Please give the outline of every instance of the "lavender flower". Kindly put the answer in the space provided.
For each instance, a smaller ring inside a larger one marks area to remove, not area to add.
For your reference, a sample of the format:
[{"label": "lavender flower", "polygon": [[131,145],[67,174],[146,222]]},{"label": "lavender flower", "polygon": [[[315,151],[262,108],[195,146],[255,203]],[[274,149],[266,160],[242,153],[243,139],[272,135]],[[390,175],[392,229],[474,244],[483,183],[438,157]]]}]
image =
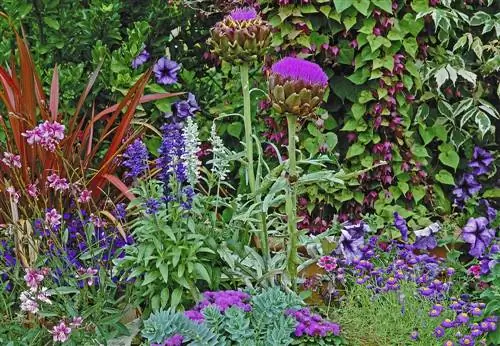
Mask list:
[{"label": "lavender flower", "polygon": [[476,257],[481,257],[487,247],[488,247],[495,235],[495,233],[493,229],[488,228],[488,220],[484,217],[480,217],[476,218],[470,218],[467,223],[462,230],[462,239],[471,245],[469,252],[470,255]]},{"label": "lavender flower", "polygon": [[134,142],[127,147],[123,155],[124,159],[121,164],[129,170],[125,174],[126,177],[134,179],[138,178],[146,172],[148,168],[148,158],[149,154],[145,144],[140,139],[136,139]]},{"label": "lavender flower", "polygon": [[326,87],[328,83],[328,77],[320,66],[314,63],[302,59],[290,57],[286,57],[274,64],[271,69],[272,73],[277,74],[284,78],[303,82],[309,85],[319,85],[323,87]]},{"label": "lavender flower", "polygon": [[150,56],[149,51],[148,53],[146,49],[143,49],[133,60],[131,64],[133,69],[136,69],[142,65],[149,60]]},{"label": "lavender flower", "polygon": [[476,175],[488,174],[490,165],[493,163],[494,159],[490,152],[477,146],[474,148],[472,160],[468,165],[471,168],[473,168],[473,173]]},{"label": "lavender flower", "polygon": [[159,158],[156,160],[156,164],[160,170],[159,178],[164,182],[166,187],[170,184],[171,177],[174,177],[180,183],[187,181],[186,166],[182,159],[181,159],[185,152],[184,144],[184,140],[180,129],[173,124],[165,124],[162,128],[163,136],[161,145],[158,150],[159,154]]},{"label": "lavender flower", "polygon": [[394,212],[394,226],[400,231],[402,238],[402,239],[404,242],[408,241],[408,228],[405,219],[402,217],[396,212]]},{"label": "lavender flower", "polygon": [[248,7],[244,8],[238,8],[230,12],[229,16],[235,21],[248,21],[256,18],[257,14],[256,10],[252,7]]},{"label": "lavender flower", "polygon": [[482,187],[480,183],[476,179],[474,175],[467,173],[462,176],[453,190],[452,193],[455,197],[454,203],[457,205],[462,206],[465,201],[480,191]]},{"label": "lavender flower", "polygon": [[178,73],[182,66],[175,62],[166,58],[167,57],[161,57],[158,61],[153,67],[153,71],[155,75],[158,84],[168,85],[175,84],[178,80]]}]

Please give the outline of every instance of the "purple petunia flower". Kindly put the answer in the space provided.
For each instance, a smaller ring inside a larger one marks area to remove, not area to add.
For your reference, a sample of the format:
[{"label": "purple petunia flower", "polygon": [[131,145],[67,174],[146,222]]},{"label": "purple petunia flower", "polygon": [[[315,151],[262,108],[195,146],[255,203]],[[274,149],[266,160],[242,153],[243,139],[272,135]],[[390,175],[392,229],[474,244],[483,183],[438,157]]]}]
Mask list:
[{"label": "purple petunia flower", "polygon": [[437,245],[437,242],[434,236],[430,235],[432,236],[417,237],[417,238],[413,245],[416,249],[423,250],[430,250],[434,249]]},{"label": "purple petunia flower", "polygon": [[344,229],[340,231],[342,233],[339,240],[339,248],[341,252],[344,256],[348,264],[353,262],[356,258],[357,259],[361,258],[362,253],[361,249],[364,244],[364,239],[362,236],[360,237],[355,233],[351,233]]},{"label": "purple petunia flower", "polygon": [[175,84],[178,80],[178,73],[182,66],[173,61],[166,58],[167,57],[161,57],[158,61],[153,67],[153,71],[155,75],[158,84],[168,85]]},{"label": "purple petunia flower", "polygon": [[311,85],[319,85],[323,87],[326,87],[328,83],[328,77],[320,66],[314,63],[302,59],[290,57],[286,57],[272,65],[271,69],[273,73],[277,74],[284,78],[289,78],[293,80],[298,80]]},{"label": "purple petunia flower", "polygon": [[455,197],[454,202],[457,205],[462,206],[465,201],[480,191],[482,187],[480,183],[476,179],[474,175],[467,173],[462,176],[453,190],[452,193]]},{"label": "purple petunia flower", "polygon": [[133,69],[136,69],[142,65],[149,60],[150,56],[149,51],[148,53],[146,49],[143,49],[133,60],[131,64]]},{"label": "purple petunia flower", "polygon": [[188,96],[187,100],[183,100],[173,103],[171,109],[173,110],[169,113],[165,113],[165,118],[178,127],[183,129],[184,121],[189,117],[194,116],[196,112],[200,110],[200,108],[197,102],[194,94],[188,92]]},{"label": "purple petunia flower", "polygon": [[230,12],[229,16],[235,21],[246,21],[254,19],[257,17],[257,13],[255,9],[252,7],[247,7],[245,8],[238,8]]},{"label": "purple petunia flower", "polygon": [[468,166],[473,169],[473,173],[476,175],[488,174],[490,165],[493,163],[494,159],[490,152],[477,146],[474,148],[472,160],[469,162]]},{"label": "purple petunia flower", "polygon": [[402,238],[402,239],[404,242],[408,241],[408,228],[406,222],[407,221],[396,212],[394,212],[394,226],[400,231]]},{"label": "purple petunia flower", "polygon": [[497,214],[497,210],[493,207],[490,205],[489,201],[485,199],[481,199],[479,202],[479,205],[483,210],[488,220],[491,222],[494,220],[495,220]]},{"label": "purple petunia flower", "polygon": [[488,220],[484,217],[479,217],[477,218],[470,218],[467,223],[462,230],[462,239],[471,245],[469,252],[470,255],[476,257],[476,258],[481,257],[484,252],[491,242],[495,235],[495,233],[493,229],[488,228]]},{"label": "purple petunia flower", "polygon": [[134,142],[127,147],[123,155],[122,165],[128,169],[125,175],[126,177],[134,179],[138,178],[146,172],[148,168],[148,158],[149,154],[145,144],[140,139],[136,139]]}]

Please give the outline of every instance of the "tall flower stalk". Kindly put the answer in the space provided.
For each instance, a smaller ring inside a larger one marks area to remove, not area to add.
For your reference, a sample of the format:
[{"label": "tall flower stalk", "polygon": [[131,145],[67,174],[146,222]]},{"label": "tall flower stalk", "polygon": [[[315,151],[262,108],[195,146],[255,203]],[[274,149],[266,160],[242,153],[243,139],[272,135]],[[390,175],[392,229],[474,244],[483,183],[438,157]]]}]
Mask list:
[{"label": "tall flower stalk", "polygon": [[243,114],[244,118],[245,140],[246,151],[247,161],[247,166],[246,168],[249,186],[252,193],[255,193],[255,179],[253,157],[253,140],[251,112],[250,96],[249,81],[249,65],[245,63],[240,66],[240,73],[242,90],[243,98],[243,107],[244,109]]},{"label": "tall flower stalk", "polygon": [[293,288],[296,290],[298,257],[297,251],[298,245],[297,217],[296,206],[296,184],[298,180],[295,140],[297,128],[297,117],[307,118],[312,114],[321,102],[329,79],[319,65],[297,58],[288,57],[279,61],[272,66],[269,81],[269,91],[274,109],[279,113],[285,114],[288,122],[288,156],[288,186],[286,200],[286,208],[288,227],[287,270],[291,280]]}]

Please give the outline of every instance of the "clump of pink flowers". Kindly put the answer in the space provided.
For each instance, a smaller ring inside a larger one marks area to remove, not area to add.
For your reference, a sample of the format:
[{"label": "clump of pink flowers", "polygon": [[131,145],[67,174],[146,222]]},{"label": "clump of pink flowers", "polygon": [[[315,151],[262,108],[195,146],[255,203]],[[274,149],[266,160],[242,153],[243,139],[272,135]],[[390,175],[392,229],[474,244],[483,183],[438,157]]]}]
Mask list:
[{"label": "clump of pink flowers", "polygon": [[1,161],[10,168],[20,168],[22,167],[20,155],[16,155],[12,153],[8,152],[4,152],[3,154],[3,158]]},{"label": "clump of pink flowers", "polygon": [[41,284],[48,272],[46,268],[39,270],[31,268],[27,268],[25,273],[24,279],[29,289],[22,292],[21,291],[20,298],[21,303],[20,307],[22,311],[24,311],[35,314],[39,311],[40,303],[52,304],[50,298],[50,293],[48,292],[46,287],[41,287]]},{"label": "clump of pink flowers", "polygon": [[46,151],[54,152],[56,147],[64,138],[65,126],[55,121],[53,122],[46,121],[40,124],[33,129],[21,134],[27,139],[27,142],[31,145],[38,144],[42,146]]}]

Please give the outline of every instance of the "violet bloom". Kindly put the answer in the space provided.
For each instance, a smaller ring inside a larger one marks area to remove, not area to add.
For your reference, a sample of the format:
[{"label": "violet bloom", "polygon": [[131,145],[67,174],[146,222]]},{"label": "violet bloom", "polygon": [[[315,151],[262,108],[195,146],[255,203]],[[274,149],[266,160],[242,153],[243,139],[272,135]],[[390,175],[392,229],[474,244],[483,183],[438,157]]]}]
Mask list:
[{"label": "violet bloom", "polygon": [[149,51],[148,53],[146,49],[143,49],[133,60],[131,64],[133,69],[136,69],[142,65],[149,60],[150,56]]},{"label": "violet bloom", "polygon": [[187,118],[192,117],[200,110],[200,108],[197,102],[194,94],[188,92],[188,96],[187,100],[183,100],[173,103],[171,108],[172,112],[164,114],[165,118],[170,122],[174,124],[179,128],[183,128],[184,122]]},{"label": "violet bloom", "polygon": [[469,335],[464,335],[459,341],[459,345],[463,345],[474,346],[475,343],[473,337]]},{"label": "violet bloom", "polygon": [[64,139],[65,126],[55,121],[53,122],[46,121],[40,124],[33,129],[21,134],[22,136],[26,137],[27,143],[31,145],[38,144],[47,151],[54,152],[57,144]]},{"label": "violet bloom", "polygon": [[394,212],[394,226],[400,231],[402,238],[402,239],[404,242],[408,241],[408,228],[406,222],[407,221],[396,212]]},{"label": "violet bloom", "polygon": [[468,167],[473,168],[473,172],[475,175],[479,175],[488,174],[490,166],[493,162],[495,160],[490,152],[477,146],[474,148],[472,160],[469,162]]},{"label": "violet bloom", "polygon": [[155,73],[156,80],[158,84],[169,85],[177,83],[178,79],[178,73],[182,66],[173,61],[166,58],[167,57],[163,57],[158,60],[158,62],[154,65],[153,69],[154,75]]},{"label": "violet bloom", "polygon": [[352,263],[356,259],[361,258],[362,253],[361,249],[364,244],[364,237],[357,237],[355,233],[351,233],[344,229],[340,231],[342,233],[339,240],[339,248],[341,252],[344,256],[348,264]]},{"label": "violet bloom", "polygon": [[455,197],[454,203],[460,206],[468,199],[479,192],[482,187],[480,183],[478,183],[474,175],[467,173],[462,176],[453,190],[452,193]]},{"label": "violet bloom", "polygon": [[181,159],[185,152],[185,146],[182,134],[179,128],[174,124],[166,124],[161,128],[163,133],[162,142],[159,149],[158,148],[159,157],[156,161],[156,165],[160,170],[159,178],[165,183],[167,189],[171,178],[174,177],[180,184],[184,183],[187,179],[186,166],[185,161]]},{"label": "violet bloom", "polygon": [[136,179],[142,175],[147,171],[148,167],[148,158],[149,154],[145,144],[140,139],[136,139],[134,142],[127,147],[123,155],[122,165],[129,170],[124,175],[129,178]]},{"label": "violet bloom", "polygon": [[292,80],[302,81],[303,82],[310,85],[319,85],[325,88],[328,84],[328,77],[321,67],[314,63],[302,59],[290,57],[286,57],[272,65],[271,69],[272,73],[277,74],[284,78],[288,78]]},{"label": "violet bloom", "polygon": [[485,215],[490,223],[491,222],[494,220],[495,220],[497,214],[497,210],[493,207],[490,205],[489,201],[485,199],[481,199],[479,202],[479,205],[485,214]]},{"label": "violet bloom", "polygon": [[488,228],[488,220],[484,217],[480,217],[476,218],[470,218],[467,223],[462,230],[462,239],[471,245],[469,252],[470,255],[476,257],[476,258],[481,257],[484,252],[491,242],[495,235],[494,229]]},{"label": "violet bloom", "polygon": [[230,12],[229,16],[235,21],[248,21],[256,18],[257,14],[256,10],[252,7],[248,7],[244,8],[238,8]]},{"label": "violet bloom", "polygon": [[53,341],[55,342],[60,341],[58,342],[63,342],[67,341],[71,332],[71,328],[67,327],[64,321],[61,321],[58,325],[54,326],[49,332],[53,337]]}]

